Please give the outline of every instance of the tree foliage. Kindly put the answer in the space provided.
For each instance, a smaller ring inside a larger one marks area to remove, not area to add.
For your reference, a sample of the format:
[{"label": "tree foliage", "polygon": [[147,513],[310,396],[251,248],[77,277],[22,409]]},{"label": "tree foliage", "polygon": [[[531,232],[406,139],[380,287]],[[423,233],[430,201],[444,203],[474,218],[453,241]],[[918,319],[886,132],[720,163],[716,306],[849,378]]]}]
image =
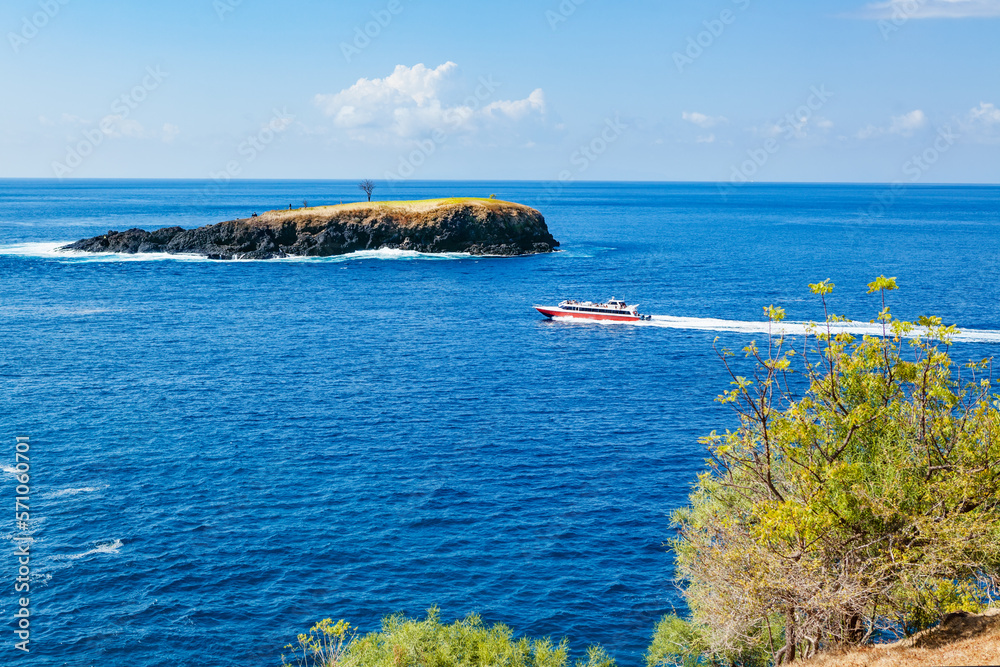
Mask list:
[{"label": "tree foliage", "polygon": [[[549,639],[515,638],[512,630],[503,624],[486,626],[477,614],[447,625],[441,622],[437,607],[429,609],[426,618],[420,621],[396,614],[383,619],[381,630],[359,637],[351,634],[349,625],[342,620],[334,624],[330,618],[315,625],[309,633],[299,635],[298,644],[286,647],[295,650],[295,663],[289,663],[283,656],[283,667],[391,667],[566,667],[569,663],[567,640],[555,644]],[[593,646],[588,649],[586,659],[576,661],[576,667],[615,667],[615,661],[602,647]]]},{"label": "tree foliage", "polygon": [[[648,654],[652,664],[689,664],[662,651],[665,639],[689,635],[704,655],[730,664],[784,663],[815,652],[820,646],[864,643],[877,632],[909,634],[958,609],[974,610],[993,599],[1000,576],[1000,398],[994,393],[989,359],[959,369],[948,354],[956,329],[931,316],[914,323],[895,321],[885,301],[896,280],[879,276],[868,288],[883,300],[876,322],[882,334],[856,337],[837,324],[845,320],[830,314],[803,341],[772,334],[763,349],[753,342],[742,350],[749,375],[739,375],[734,352],[718,351],[731,376],[731,388],[717,399],[735,410],[739,427],[704,439],[710,450],[709,470],[699,477],[686,507],[674,515],[679,534],[673,545],[692,620],[686,629],[680,619],[657,630],[662,650]],[[826,281],[809,286],[825,307],[834,284]],[[783,319],[785,311],[771,306],[764,311],[774,325]]]},{"label": "tree foliage", "polygon": [[664,617],[656,627],[651,644],[647,651],[646,658],[647,667],[699,667],[705,654],[709,653],[709,649],[698,627],[672,614]]}]

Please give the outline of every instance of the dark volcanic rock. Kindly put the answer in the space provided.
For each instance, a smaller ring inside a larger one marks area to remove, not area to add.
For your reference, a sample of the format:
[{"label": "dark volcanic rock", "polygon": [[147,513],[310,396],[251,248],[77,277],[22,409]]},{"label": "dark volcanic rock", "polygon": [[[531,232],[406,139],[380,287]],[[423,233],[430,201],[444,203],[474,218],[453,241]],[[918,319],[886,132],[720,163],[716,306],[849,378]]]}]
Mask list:
[{"label": "dark volcanic rock", "polygon": [[552,252],[559,244],[550,234],[543,217],[538,211],[518,204],[486,199],[459,199],[390,203],[368,203],[268,212],[258,217],[229,221],[190,230],[172,227],[151,231],[132,229],[123,232],[111,231],[104,235],[79,241],[63,248],[82,251],[134,253],[155,252],[201,254],[214,259],[265,259],[292,255],[307,256],[329,256],[369,249],[392,248],[432,253],[465,252],[476,255],[512,256]]}]

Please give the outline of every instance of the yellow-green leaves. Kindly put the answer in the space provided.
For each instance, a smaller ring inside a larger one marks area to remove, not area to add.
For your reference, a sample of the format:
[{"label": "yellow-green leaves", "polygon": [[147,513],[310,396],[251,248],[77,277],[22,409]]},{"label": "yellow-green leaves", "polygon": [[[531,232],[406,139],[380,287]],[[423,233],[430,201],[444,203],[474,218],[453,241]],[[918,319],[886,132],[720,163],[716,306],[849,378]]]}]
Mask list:
[{"label": "yellow-green leaves", "polygon": [[[343,620],[335,624],[329,619],[317,623],[308,634],[299,635],[299,646],[288,646],[302,655],[292,664],[283,658],[284,667],[419,667],[569,667],[569,647],[566,639],[554,644],[550,639],[515,639],[513,631],[503,624],[488,626],[475,614],[449,624],[441,623],[439,610],[432,606],[424,620],[411,619],[399,614],[384,618],[380,631],[357,638],[349,634],[350,628]],[[576,667],[615,667],[614,659],[600,646],[592,646],[587,650],[586,659],[577,661]]]},{"label": "yellow-green leaves", "polygon": [[771,305],[763,308],[763,309],[769,321],[774,322],[782,322],[785,318],[785,309]]},{"label": "yellow-green leaves", "polygon": [[819,283],[807,285],[811,292],[822,297],[833,292],[835,285],[829,278]]},{"label": "yellow-green leaves", "polygon": [[702,663],[701,656],[708,648],[699,628],[670,613],[663,617],[657,625],[649,648],[645,657],[647,667],[700,667]]},{"label": "yellow-green leaves", "polygon": [[880,291],[892,291],[898,289],[895,277],[889,278],[880,275],[876,280],[868,284],[868,293],[871,294]]},{"label": "yellow-green leaves", "polygon": [[[332,667],[340,663],[353,639],[352,627],[344,619],[334,623],[330,617],[316,623],[310,630],[308,634],[303,633],[297,636],[298,645],[289,644],[285,648],[295,651],[296,656],[295,666],[313,665],[324,667]],[[283,667],[293,667],[283,655],[282,662]],[[299,653],[302,657],[298,658]]]},{"label": "yellow-green leaves", "polygon": [[781,371],[787,370],[791,364],[791,360],[785,355],[784,357],[776,359],[768,359],[764,361],[764,367],[771,369]]}]

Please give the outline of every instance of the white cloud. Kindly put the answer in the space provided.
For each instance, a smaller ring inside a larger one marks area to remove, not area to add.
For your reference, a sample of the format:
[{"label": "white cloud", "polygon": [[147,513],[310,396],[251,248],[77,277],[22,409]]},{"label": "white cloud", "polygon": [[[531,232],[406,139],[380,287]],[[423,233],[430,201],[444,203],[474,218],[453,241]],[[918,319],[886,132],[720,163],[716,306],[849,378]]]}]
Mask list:
[{"label": "white cloud", "polygon": [[888,132],[908,137],[913,135],[916,131],[928,126],[928,120],[925,114],[922,110],[918,109],[900,116],[892,117]]},{"label": "white cloud", "polygon": [[981,102],[978,106],[973,108],[964,116],[958,120],[961,134],[976,143],[996,144],[1000,139],[1000,109],[993,103]]},{"label": "white cloud", "polygon": [[90,124],[89,122],[82,118],[78,116],[72,114],[66,113],[62,113],[60,120],[61,124],[82,126]]},{"label": "white cloud", "polygon": [[496,113],[514,120],[521,120],[535,113],[542,114],[545,110],[545,103],[543,89],[535,89],[528,97],[522,100],[512,101],[507,101],[503,100],[491,103],[484,108],[483,112],[487,115],[493,116]]},{"label": "white cloud", "polygon": [[969,114],[971,120],[975,122],[979,122],[989,126],[996,124],[1000,124],[1000,110],[994,104],[990,103],[981,102],[979,106],[972,109]]},{"label": "white cloud", "polygon": [[126,138],[133,139],[146,139],[152,137],[161,137],[163,141],[168,143],[174,139],[179,131],[177,127],[168,123],[163,126],[162,132],[153,131],[149,133],[139,121],[121,114],[108,114],[94,122],[69,113],[61,113],[57,121],[45,116],[39,116],[39,124],[48,127],[68,127],[66,136],[68,141],[75,141],[81,132],[98,131],[108,137],[118,139]]},{"label": "white cloud", "polygon": [[768,123],[750,128],[753,133],[762,137],[789,140],[793,139],[800,140],[806,139],[811,136],[815,137],[817,130],[822,133],[828,133],[834,126],[834,122],[822,116],[803,116],[797,117],[792,114],[787,114],[785,118],[775,123]]},{"label": "white cloud", "polygon": [[870,124],[857,132],[856,137],[863,140],[878,136],[885,133],[882,129]]},{"label": "white cloud", "polygon": [[906,137],[911,137],[918,131],[928,126],[930,121],[922,110],[918,109],[901,115],[890,117],[889,127],[881,127],[870,124],[860,130],[855,134],[856,138],[864,140],[890,134]]},{"label": "white cloud", "polygon": [[425,136],[436,131],[473,133],[496,126],[541,119],[547,109],[542,89],[535,89],[527,98],[516,100],[495,99],[500,84],[484,76],[469,90],[463,91],[457,65],[450,61],[432,69],[420,63],[411,67],[400,65],[386,78],[360,79],[352,86],[334,94],[317,94],[314,102],[328,116],[332,118],[335,126],[346,131],[350,137],[358,140],[382,142],[397,138],[407,139]]},{"label": "white cloud", "polygon": [[62,125],[75,126],[86,126],[92,123],[78,116],[63,112],[56,120],[44,115],[39,116],[38,120],[41,125],[49,127],[53,127]]},{"label": "white cloud", "polygon": [[696,138],[696,143],[714,143],[716,140],[714,133],[712,133],[706,136],[700,136]]},{"label": "white cloud", "polygon": [[721,116],[713,117],[697,112],[685,112],[682,113],[682,119],[692,123],[704,129],[706,129],[728,122],[726,118]]},{"label": "white cloud", "polygon": [[759,135],[769,138],[774,138],[790,132],[793,129],[789,126],[787,127],[782,123],[768,123],[763,125],[750,128],[753,133]]},{"label": "white cloud", "polygon": [[104,117],[98,124],[99,127],[107,136],[117,138],[125,137],[132,138],[143,138],[145,135],[145,130],[141,123],[133,119],[126,118],[121,115],[113,114]]},{"label": "white cloud", "polygon": [[164,143],[172,143],[180,133],[179,127],[170,123],[164,123],[161,134],[161,138]]},{"label": "white cloud", "polygon": [[858,15],[862,18],[877,20],[894,20],[946,18],[967,18],[1000,17],[1000,0],[889,0],[867,4]]}]

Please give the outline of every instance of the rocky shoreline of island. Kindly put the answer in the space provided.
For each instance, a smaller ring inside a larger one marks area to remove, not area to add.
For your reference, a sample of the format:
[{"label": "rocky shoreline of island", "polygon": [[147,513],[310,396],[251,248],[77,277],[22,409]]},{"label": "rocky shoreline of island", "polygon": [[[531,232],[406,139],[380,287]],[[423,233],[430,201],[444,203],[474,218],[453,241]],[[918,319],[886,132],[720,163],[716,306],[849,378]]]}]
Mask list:
[{"label": "rocky shoreline of island", "polygon": [[395,249],[431,253],[467,253],[472,255],[509,257],[553,252],[559,244],[552,236],[541,212],[523,205],[490,198],[455,198],[398,202],[367,202],[271,211],[265,213],[191,229],[174,226],[153,230],[134,229],[114,231],[67,245],[61,249],[98,253],[145,253],[200,254],[212,259],[268,259],[298,256],[326,257],[364,250]]}]

